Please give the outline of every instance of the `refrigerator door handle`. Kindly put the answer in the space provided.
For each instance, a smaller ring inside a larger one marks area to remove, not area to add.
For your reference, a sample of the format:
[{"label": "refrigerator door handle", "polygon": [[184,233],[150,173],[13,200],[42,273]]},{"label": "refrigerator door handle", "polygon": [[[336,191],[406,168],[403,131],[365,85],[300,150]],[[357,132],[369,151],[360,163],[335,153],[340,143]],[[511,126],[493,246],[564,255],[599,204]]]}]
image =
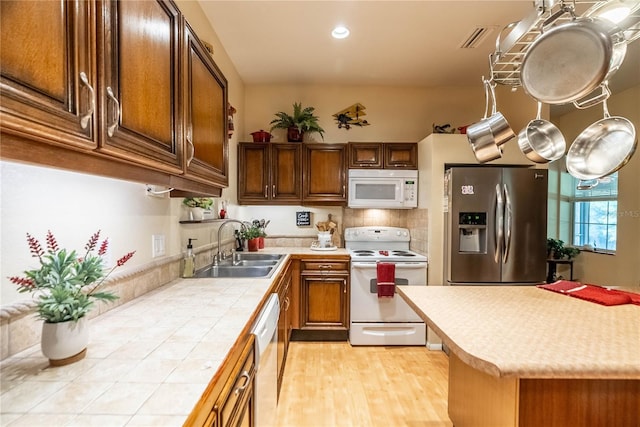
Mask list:
[{"label": "refrigerator door handle", "polygon": [[500,187],[500,184],[496,184],[495,189],[496,193],[495,232],[495,246],[494,259],[496,263],[500,263],[500,255],[502,251],[504,235],[503,236],[504,218],[504,201],[502,191]]},{"label": "refrigerator door handle", "polygon": [[507,262],[509,256],[511,244],[512,226],[512,205],[508,187],[507,185],[504,185],[505,206],[504,213],[504,250],[502,258],[503,258],[502,262],[505,263]]}]

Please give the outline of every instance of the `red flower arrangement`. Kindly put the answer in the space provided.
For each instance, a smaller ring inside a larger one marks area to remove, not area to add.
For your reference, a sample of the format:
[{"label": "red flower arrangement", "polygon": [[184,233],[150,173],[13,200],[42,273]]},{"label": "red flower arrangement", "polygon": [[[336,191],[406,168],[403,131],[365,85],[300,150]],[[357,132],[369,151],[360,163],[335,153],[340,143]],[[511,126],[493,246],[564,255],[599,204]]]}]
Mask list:
[{"label": "red flower arrangement", "polygon": [[46,252],[37,239],[27,233],[27,241],[31,255],[39,260],[41,268],[24,271],[25,277],[12,276],[8,280],[17,285],[19,293],[32,292],[37,304],[38,317],[48,323],[57,323],[72,320],[77,320],[87,314],[93,306],[94,300],[113,301],[119,297],[108,291],[100,291],[107,277],[117,268],[122,266],[134,255],[135,251],[130,252],[118,259],[115,265],[107,270],[104,265],[104,257],[108,249],[108,239],[104,239],[99,245],[100,229],[90,237],[85,247],[84,256],[78,256],[75,250],[69,252],[65,249],[60,249],[54,235],[48,230],[46,238]]}]

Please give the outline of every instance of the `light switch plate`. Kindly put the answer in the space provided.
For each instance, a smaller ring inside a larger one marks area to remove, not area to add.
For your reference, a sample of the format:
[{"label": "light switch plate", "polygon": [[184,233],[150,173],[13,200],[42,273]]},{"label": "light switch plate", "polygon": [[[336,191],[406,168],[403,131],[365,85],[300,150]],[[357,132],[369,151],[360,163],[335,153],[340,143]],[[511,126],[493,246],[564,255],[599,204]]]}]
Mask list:
[{"label": "light switch plate", "polygon": [[162,233],[158,235],[152,235],[152,256],[153,258],[165,255],[165,237]]}]

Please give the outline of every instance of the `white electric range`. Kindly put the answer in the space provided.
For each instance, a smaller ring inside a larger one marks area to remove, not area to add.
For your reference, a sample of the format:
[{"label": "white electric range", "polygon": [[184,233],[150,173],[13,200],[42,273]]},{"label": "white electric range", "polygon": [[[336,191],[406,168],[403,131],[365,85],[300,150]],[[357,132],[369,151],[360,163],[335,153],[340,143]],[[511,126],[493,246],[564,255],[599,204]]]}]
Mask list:
[{"label": "white electric range", "polygon": [[351,345],[426,345],[426,326],[424,322],[406,302],[398,294],[391,298],[378,298],[377,289],[377,270],[376,266],[378,262],[390,262],[395,264],[395,285],[426,286],[427,280],[427,257],[410,250],[410,234],[407,228],[374,226],[376,227],[355,227],[345,229],[345,248],[349,251],[351,258],[351,281],[350,324],[349,337]]}]

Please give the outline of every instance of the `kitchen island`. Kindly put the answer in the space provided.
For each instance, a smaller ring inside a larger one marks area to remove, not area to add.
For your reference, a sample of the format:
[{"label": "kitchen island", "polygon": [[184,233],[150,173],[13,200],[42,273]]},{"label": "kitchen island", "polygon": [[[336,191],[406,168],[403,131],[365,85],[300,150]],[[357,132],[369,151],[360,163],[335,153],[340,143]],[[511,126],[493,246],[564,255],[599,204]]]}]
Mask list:
[{"label": "kitchen island", "polygon": [[398,292],[440,337],[450,351],[449,398],[449,416],[456,427],[479,426],[543,426],[547,427],[574,426],[640,426],[640,306],[630,304],[607,307],[534,287],[484,286],[437,287],[398,286]]},{"label": "kitchen island", "polygon": [[[1,366],[2,391],[0,425],[41,425],[168,426],[182,426],[192,413],[200,409],[203,396],[225,379],[225,375],[235,364],[235,358],[241,352],[253,324],[290,257],[318,255],[315,251],[302,247],[284,248],[266,248],[260,253],[275,253],[287,255],[271,278],[222,278],[178,279],[90,320],[90,340],[86,358],[70,365],[51,368],[37,345],[2,361]],[[346,250],[338,249],[330,255],[347,255]]]}]

